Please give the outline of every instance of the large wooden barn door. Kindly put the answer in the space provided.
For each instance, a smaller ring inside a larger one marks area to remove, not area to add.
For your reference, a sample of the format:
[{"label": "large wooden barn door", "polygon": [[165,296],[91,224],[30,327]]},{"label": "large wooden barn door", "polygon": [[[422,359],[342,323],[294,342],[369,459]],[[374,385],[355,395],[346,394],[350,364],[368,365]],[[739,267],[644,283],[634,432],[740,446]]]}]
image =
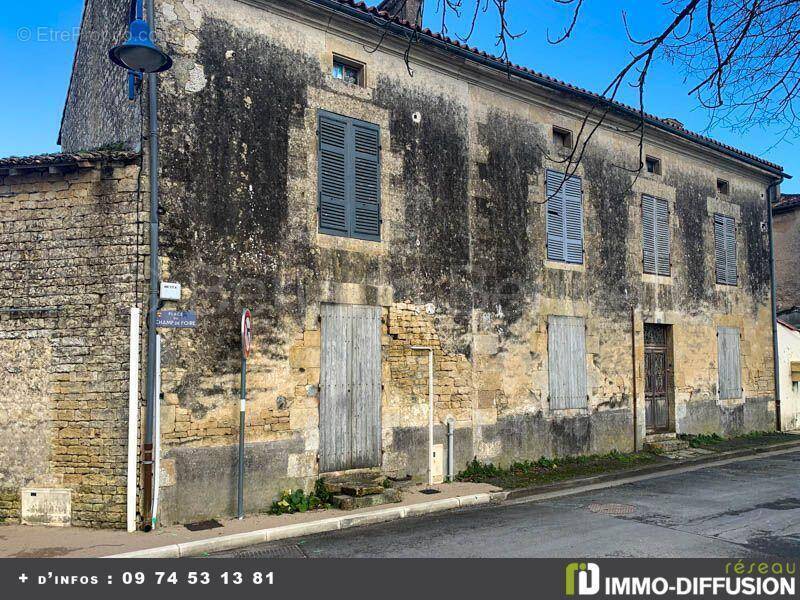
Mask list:
[{"label": "large wooden barn door", "polygon": [[381,462],[381,323],[379,307],[323,304],[321,308],[322,325],[321,333],[320,472],[330,472],[379,466]]}]

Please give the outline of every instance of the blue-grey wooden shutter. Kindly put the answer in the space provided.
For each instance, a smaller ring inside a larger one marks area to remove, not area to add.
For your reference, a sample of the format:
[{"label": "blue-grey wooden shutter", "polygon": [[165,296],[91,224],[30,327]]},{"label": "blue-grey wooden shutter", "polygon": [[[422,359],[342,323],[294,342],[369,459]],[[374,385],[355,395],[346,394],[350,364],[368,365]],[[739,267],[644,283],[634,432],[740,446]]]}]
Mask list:
[{"label": "blue-grey wooden shutter", "polygon": [[547,254],[549,260],[578,264],[582,264],[584,251],[583,242],[583,205],[581,179],[575,176],[565,179],[566,175],[549,169],[546,176],[547,212]]},{"label": "blue-grey wooden shutter", "polygon": [[325,113],[319,113],[319,230],[323,233],[335,235],[349,235],[348,168],[348,139],[349,125],[347,119]]},{"label": "blue-grey wooden shutter", "polygon": [[352,223],[351,236],[362,239],[373,240],[380,240],[381,227],[380,208],[380,132],[377,126],[354,120],[352,124],[353,142],[353,184]]},{"label": "blue-grey wooden shutter", "polygon": [[738,399],[742,397],[741,367],[740,360],[740,334],[738,328],[720,327],[718,331],[718,354],[719,388],[720,399]]},{"label": "blue-grey wooden shutter", "polygon": [[715,238],[715,260],[716,282],[722,284],[735,286],[738,282],[737,255],[736,242],[736,233],[735,220],[731,217],[715,214],[714,218]]},{"label": "blue-grey wooden shutter", "polygon": [[669,208],[666,200],[644,195],[642,199],[643,239],[643,254],[644,272],[664,276],[671,276],[671,246],[669,216]]},{"label": "blue-grey wooden shutter", "polygon": [[655,198],[646,195],[642,197],[642,214],[643,236],[643,269],[645,273],[652,274],[657,274],[655,208]]},{"label": "blue-grey wooden shutter", "polygon": [[547,233],[547,256],[549,260],[564,262],[566,256],[565,247],[565,214],[561,184],[563,180],[563,174],[548,170],[546,177],[547,211],[546,227]]},{"label": "blue-grey wooden shutter", "polygon": [[588,403],[587,390],[586,367],[585,321],[581,318],[558,316],[550,316],[548,320],[548,355],[550,408],[554,410],[586,408]]}]

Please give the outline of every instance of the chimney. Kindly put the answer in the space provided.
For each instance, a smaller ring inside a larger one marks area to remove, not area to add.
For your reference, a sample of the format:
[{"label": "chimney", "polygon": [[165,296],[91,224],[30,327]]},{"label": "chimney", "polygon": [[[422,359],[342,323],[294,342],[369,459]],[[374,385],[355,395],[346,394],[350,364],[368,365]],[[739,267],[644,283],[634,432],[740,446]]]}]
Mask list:
[{"label": "chimney", "polygon": [[386,12],[392,16],[409,22],[414,25],[422,26],[422,16],[421,12],[423,0],[384,0],[377,6],[377,10]]}]

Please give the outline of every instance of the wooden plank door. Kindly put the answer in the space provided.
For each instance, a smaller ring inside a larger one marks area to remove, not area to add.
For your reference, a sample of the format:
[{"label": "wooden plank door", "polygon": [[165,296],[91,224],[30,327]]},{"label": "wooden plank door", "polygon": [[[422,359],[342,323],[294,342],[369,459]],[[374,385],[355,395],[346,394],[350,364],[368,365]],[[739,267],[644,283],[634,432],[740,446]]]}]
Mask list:
[{"label": "wooden plank door", "polygon": [[328,472],[379,466],[381,462],[381,376],[380,307],[323,304],[321,310],[322,321],[321,340],[320,447],[320,472]]}]

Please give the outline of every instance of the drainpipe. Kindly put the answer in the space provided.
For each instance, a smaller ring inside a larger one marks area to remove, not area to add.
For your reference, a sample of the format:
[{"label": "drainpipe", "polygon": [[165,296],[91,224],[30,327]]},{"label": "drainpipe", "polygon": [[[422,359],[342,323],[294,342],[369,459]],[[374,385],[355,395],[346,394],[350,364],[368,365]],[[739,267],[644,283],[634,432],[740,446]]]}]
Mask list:
[{"label": "drainpipe", "polygon": [[452,420],[448,420],[447,424],[448,454],[447,475],[448,482],[452,483],[454,480],[454,424]]},{"label": "drainpipe", "polygon": [[636,346],[635,307],[631,305],[631,334],[632,366],[633,370],[632,375],[632,392],[633,396],[632,400],[633,418],[633,448],[634,452],[638,452],[638,402],[637,379]]},{"label": "drainpipe", "polygon": [[141,313],[140,308],[133,306],[130,313],[129,371],[128,437],[127,458],[126,516],[127,530],[130,534],[135,532],[137,511],[136,505],[137,487],[137,471],[139,404],[139,373],[140,323]]},{"label": "drainpipe", "polygon": [[428,460],[428,485],[432,487],[433,483],[432,463],[433,449],[434,421],[434,351],[432,347],[412,346],[411,349],[415,351],[428,351],[428,369],[429,405]]},{"label": "drainpipe", "polygon": [[772,331],[773,329],[773,356],[775,399],[776,423],[776,431],[781,431],[782,427],[781,416],[780,362],[778,342],[778,332],[776,286],[775,263],[774,237],[773,226],[773,202],[776,198],[777,190],[778,186],[782,183],[783,177],[772,182],[767,189],[768,217],[769,243],[770,265],[771,297]]},{"label": "drainpipe", "polygon": [[[149,242],[150,262],[150,289],[147,324],[148,330],[146,411],[143,459],[143,503],[146,513],[151,513],[153,497],[153,441],[156,394],[156,354],[157,350],[156,331],[156,311],[158,310],[160,273],[159,268],[159,164],[157,76],[153,73],[148,75],[149,113],[149,138],[150,222]],[[147,15],[152,31],[156,31],[155,21],[154,0],[147,0]],[[149,532],[152,514],[144,514],[145,530]]]}]

